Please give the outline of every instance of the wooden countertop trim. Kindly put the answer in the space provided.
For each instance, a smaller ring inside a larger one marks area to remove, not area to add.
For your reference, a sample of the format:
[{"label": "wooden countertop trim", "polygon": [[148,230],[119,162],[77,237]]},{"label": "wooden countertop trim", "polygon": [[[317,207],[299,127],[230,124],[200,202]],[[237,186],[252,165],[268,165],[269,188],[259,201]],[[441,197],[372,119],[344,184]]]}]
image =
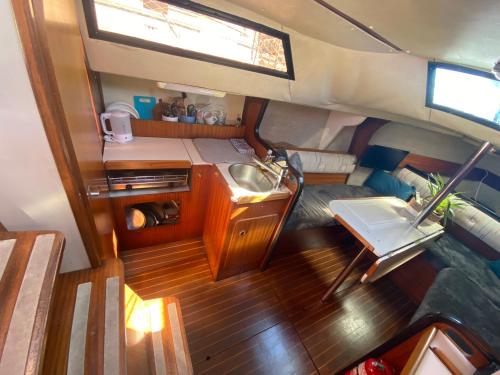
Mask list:
[{"label": "wooden countertop trim", "polygon": [[191,168],[192,164],[190,160],[109,160],[105,162],[105,166],[106,170],[122,170],[145,169],[178,169]]}]

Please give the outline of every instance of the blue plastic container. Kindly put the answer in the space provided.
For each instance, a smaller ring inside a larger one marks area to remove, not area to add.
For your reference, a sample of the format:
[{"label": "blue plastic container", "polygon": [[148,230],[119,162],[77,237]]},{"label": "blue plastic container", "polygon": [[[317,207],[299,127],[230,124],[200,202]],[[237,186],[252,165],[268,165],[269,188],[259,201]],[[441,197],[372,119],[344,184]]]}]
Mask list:
[{"label": "blue plastic container", "polygon": [[196,121],[196,116],[185,116],[181,115],[180,117],[179,115],[179,122],[187,123],[192,124],[194,124]]}]

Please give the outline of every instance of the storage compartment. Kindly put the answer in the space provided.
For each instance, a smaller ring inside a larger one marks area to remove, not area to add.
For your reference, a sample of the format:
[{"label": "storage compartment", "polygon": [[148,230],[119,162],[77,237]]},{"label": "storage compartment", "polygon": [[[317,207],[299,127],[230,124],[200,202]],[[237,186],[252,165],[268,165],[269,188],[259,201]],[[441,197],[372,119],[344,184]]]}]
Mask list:
[{"label": "storage compartment", "polygon": [[258,268],[264,259],[275,232],[286,209],[288,199],[283,199],[243,204],[237,204],[231,200],[231,193],[224,178],[218,171],[214,171],[211,177],[210,193],[207,204],[207,215],[203,235],[210,267],[215,280],[219,280]]},{"label": "storage compartment", "polygon": [[125,216],[128,230],[136,230],[153,227],[161,225],[176,224],[180,221],[180,201],[172,200],[168,200],[163,202],[149,202],[136,204],[125,207]]},{"label": "storage compartment", "polygon": [[[205,218],[206,203],[208,199],[208,191],[207,180],[212,167],[208,165],[194,165],[190,171],[188,179],[189,185],[183,188],[141,189],[123,190],[113,192],[111,201],[115,218],[115,229],[119,250],[126,250],[159,245],[171,242],[200,237],[203,232],[203,225]],[[129,214],[132,209],[149,212],[153,211],[148,223],[141,227],[141,222],[134,224],[130,222],[135,218]]]}]

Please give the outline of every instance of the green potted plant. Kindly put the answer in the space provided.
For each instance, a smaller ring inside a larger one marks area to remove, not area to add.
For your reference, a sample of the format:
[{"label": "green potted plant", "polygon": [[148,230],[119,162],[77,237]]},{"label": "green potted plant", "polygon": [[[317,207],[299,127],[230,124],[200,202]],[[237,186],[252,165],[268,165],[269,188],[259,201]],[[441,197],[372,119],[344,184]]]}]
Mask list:
[{"label": "green potted plant", "polygon": [[[463,202],[457,198],[461,193],[451,193],[441,201],[438,205],[433,211],[433,215],[429,216],[429,219],[437,222],[441,221],[445,227],[448,221],[448,220],[452,220],[454,213],[454,209],[459,208],[464,206]],[[430,193],[430,195],[424,199],[429,202],[443,189],[446,184],[442,177],[439,173],[435,174],[431,173],[428,179],[427,185]]]},{"label": "green potted plant", "polygon": [[162,116],[162,120],[167,121],[174,122],[178,122],[178,118],[176,106],[167,104],[167,105],[163,112]]}]

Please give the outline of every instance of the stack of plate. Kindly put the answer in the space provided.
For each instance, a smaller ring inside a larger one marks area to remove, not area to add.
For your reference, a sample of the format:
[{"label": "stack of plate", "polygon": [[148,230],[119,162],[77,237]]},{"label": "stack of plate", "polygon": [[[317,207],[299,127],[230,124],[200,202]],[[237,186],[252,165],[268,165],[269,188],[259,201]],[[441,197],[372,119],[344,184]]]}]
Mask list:
[{"label": "stack of plate", "polygon": [[108,112],[118,111],[122,112],[126,112],[130,114],[133,118],[138,119],[139,119],[139,114],[135,108],[131,105],[125,102],[119,101],[110,104],[106,107],[105,111]]}]

